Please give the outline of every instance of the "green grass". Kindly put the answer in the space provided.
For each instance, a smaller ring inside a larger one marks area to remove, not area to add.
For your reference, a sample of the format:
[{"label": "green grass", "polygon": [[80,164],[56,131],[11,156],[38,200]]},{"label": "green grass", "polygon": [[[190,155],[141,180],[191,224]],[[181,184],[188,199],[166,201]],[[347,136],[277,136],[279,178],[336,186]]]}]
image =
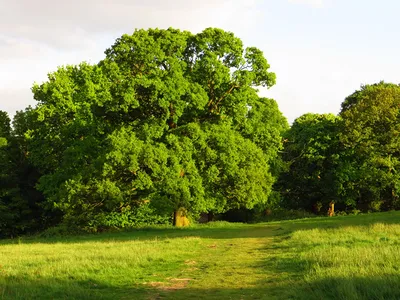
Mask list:
[{"label": "green grass", "polygon": [[365,215],[328,218],[318,218],[247,225],[243,224],[218,223],[181,229],[167,228],[144,229],[128,232],[81,236],[59,239],[24,239],[0,241],[0,299],[202,299],[400,299],[400,211]]}]

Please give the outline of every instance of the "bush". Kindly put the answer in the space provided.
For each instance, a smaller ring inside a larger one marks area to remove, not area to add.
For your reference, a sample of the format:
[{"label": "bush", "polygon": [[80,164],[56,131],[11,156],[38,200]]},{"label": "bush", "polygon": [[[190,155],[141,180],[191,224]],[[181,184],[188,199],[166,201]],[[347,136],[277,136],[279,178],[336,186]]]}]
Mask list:
[{"label": "bush", "polygon": [[69,226],[65,224],[61,224],[56,226],[48,228],[39,234],[39,237],[47,238],[56,237],[64,237],[72,235],[78,235],[86,232],[83,231],[83,230],[75,226],[73,227]]},{"label": "bush", "polygon": [[372,212],[377,212],[381,211],[381,207],[384,202],[385,201],[379,200],[373,200],[375,201],[371,201],[369,205],[370,210],[372,210]]},{"label": "bush", "polygon": [[171,224],[172,216],[166,215],[159,215],[150,207],[148,203],[145,203],[133,208],[129,206],[124,207],[118,212],[106,212],[95,214],[90,217],[86,215],[81,218],[78,216],[66,216],[61,224],[54,227],[51,227],[42,232],[39,236],[44,238],[55,237],[63,237],[72,235],[76,235],[88,233],[94,233],[119,230],[124,229],[143,227],[153,225]]},{"label": "bush", "polygon": [[95,215],[92,220],[89,221],[87,226],[84,227],[85,231],[89,232],[93,232],[106,231],[114,229],[123,229],[137,227],[141,227],[151,225],[170,224],[173,216],[167,215],[160,215],[155,212],[153,208],[151,208],[147,202],[141,205],[132,209],[129,206],[119,212],[115,212],[103,213]]}]

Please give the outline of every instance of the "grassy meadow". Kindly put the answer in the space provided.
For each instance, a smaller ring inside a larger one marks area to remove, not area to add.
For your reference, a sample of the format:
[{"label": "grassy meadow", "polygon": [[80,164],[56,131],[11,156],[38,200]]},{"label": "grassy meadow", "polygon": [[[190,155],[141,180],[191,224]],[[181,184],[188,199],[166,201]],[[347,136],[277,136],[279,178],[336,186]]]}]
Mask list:
[{"label": "grassy meadow", "polygon": [[168,227],[143,229],[127,232],[111,233],[63,238],[26,238],[0,241],[0,299],[203,299],[400,299],[400,211],[365,215],[307,219],[256,224],[238,224],[218,222],[181,229]]}]

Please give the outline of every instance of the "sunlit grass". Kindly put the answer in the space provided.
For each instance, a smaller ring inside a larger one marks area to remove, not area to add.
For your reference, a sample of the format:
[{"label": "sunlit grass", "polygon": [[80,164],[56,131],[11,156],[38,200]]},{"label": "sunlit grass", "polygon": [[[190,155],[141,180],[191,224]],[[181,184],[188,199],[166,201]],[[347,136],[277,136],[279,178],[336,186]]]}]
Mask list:
[{"label": "sunlit grass", "polygon": [[362,226],[351,226],[325,230],[317,229],[294,232],[290,243],[302,251],[299,259],[307,262],[307,268],[305,274],[305,278],[311,293],[316,299],[330,294],[338,299],[399,299],[400,295],[400,224],[391,224],[377,223],[372,225]]},{"label": "sunlit grass", "polygon": [[183,229],[165,228],[144,229],[127,232],[72,237],[60,239],[17,239],[0,242],[0,299],[308,299],[400,299],[400,212],[343,217],[319,218],[248,225],[220,223]]}]

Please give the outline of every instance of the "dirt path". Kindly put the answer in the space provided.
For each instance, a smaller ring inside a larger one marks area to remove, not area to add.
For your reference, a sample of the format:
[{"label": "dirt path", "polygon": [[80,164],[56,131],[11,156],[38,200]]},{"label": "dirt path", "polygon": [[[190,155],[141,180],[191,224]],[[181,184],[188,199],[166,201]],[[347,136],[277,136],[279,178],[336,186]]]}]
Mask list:
[{"label": "dirt path", "polygon": [[270,250],[275,240],[277,232],[275,227],[267,226],[255,228],[246,228],[248,237],[220,239],[222,238],[208,238],[202,239],[203,249],[197,255],[196,259],[185,261],[185,267],[182,269],[180,278],[170,278],[168,284],[159,284],[157,287],[159,291],[151,295],[148,299],[271,299],[272,294],[266,295],[267,286],[271,287],[279,274],[268,269],[268,265],[273,255]]}]

